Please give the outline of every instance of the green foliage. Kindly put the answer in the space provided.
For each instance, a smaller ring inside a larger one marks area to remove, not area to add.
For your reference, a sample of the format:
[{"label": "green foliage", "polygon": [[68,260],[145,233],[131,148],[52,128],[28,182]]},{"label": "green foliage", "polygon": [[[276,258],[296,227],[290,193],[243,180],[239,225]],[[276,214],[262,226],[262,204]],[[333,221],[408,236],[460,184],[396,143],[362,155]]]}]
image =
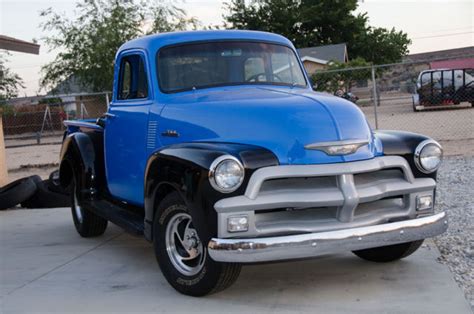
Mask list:
[{"label": "green foliage", "polygon": [[366,80],[371,77],[371,68],[364,68],[353,70],[345,70],[350,68],[367,67],[371,65],[362,58],[357,58],[347,63],[331,62],[326,71],[322,71],[317,73],[312,76],[312,80],[316,90],[321,91],[325,91],[333,93],[339,89],[349,91],[356,82]]},{"label": "green foliage", "polygon": [[399,62],[403,56],[407,54],[410,41],[405,33],[393,29],[389,31],[383,28],[374,28],[369,26],[367,13],[354,15],[358,5],[358,0],[255,0],[248,2],[244,0],[231,0],[226,6],[228,14],[224,16],[226,28],[245,29],[266,31],[281,34],[288,38],[299,48],[341,43],[347,43],[349,57],[354,58],[362,58],[375,64]]},{"label": "green foliage", "polygon": [[16,113],[15,109],[13,106],[6,104],[4,100],[2,102],[0,99],[0,115],[5,117],[8,116],[14,116]]},{"label": "green foliage", "polygon": [[5,101],[11,98],[18,97],[18,88],[24,88],[23,81],[19,75],[13,72],[9,69],[6,66],[7,59],[8,53],[2,52],[0,55],[0,106],[5,105]]},{"label": "green foliage", "polygon": [[42,68],[42,78],[40,83],[43,88],[52,88],[69,78],[77,79],[84,86],[90,87],[95,91],[111,90],[113,82],[113,63],[118,48],[127,41],[146,34],[178,30],[183,30],[189,27],[196,27],[197,19],[187,17],[184,11],[171,4],[160,1],[110,0],[80,0],[76,5],[76,12],[77,16],[73,19],[69,19],[49,8],[39,14],[47,20],[41,25],[43,30],[51,34],[44,38],[45,42],[52,50],[56,49],[60,51],[54,60]]},{"label": "green foliage", "polygon": [[352,56],[361,57],[375,64],[383,64],[400,62],[403,56],[407,55],[409,51],[408,46],[411,42],[407,34],[401,31],[397,31],[393,28],[389,30],[382,28],[376,28],[368,27],[366,32],[358,34],[355,40],[349,44],[348,50],[352,52]]},{"label": "green foliage", "polygon": [[50,98],[43,98],[38,101],[39,106],[40,105],[53,104],[55,105],[64,103],[63,102],[62,99],[58,97],[52,97]]}]

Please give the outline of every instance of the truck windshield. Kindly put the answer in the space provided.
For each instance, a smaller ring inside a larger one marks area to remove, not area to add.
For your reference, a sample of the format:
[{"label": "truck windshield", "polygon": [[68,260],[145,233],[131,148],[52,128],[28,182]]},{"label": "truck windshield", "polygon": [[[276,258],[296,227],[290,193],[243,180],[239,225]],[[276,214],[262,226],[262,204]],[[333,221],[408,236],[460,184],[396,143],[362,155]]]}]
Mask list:
[{"label": "truck windshield", "polygon": [[273,85],[296,86],[302,87],[306,86],[306,81],[301,67],[293,50],[285,46],[258,42],[225,42],[198,43],[167,47],[160,50],[157,56],[158,75],[161,90],[166,93],[178,92],[187,90],[230,85],[268,84]]}]

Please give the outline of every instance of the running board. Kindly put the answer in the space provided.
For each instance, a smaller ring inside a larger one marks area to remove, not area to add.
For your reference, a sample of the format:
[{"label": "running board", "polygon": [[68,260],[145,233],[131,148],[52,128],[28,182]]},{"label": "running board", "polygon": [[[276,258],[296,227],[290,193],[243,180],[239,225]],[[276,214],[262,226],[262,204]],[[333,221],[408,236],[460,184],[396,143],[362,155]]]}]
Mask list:
[{"label": "running board", "polygon": [[113,223],[122,228],[127,232],[133,235],[140,236],[144,235],[144,217],[132,211],[112,203],[106,200],[98,200],[88,201],[84,200],[83,204],[85,207],[103,218],[108,220]]}]

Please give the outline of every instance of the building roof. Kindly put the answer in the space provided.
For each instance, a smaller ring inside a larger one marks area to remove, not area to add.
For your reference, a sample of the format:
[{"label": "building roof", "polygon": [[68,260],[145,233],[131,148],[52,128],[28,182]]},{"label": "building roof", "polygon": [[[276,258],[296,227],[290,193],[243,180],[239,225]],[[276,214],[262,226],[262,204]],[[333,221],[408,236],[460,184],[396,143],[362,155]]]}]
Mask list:
[{"label": "building roof", "polygon": [[460,59],[446,60],[430,62],[430,68],[433,69],[457,69],[470,68],[474,68],[474,58],[464,58]]},{"label": "building roof", "polygon": [[424,61],[433,59],[452,58],[461,58],[472,57],[474,54],[474,46],[465,47],[452,49],[426,52],[422,53],[411,54],[404,57],[404,61]]},{"label": "building roof", "polygon": [[0,49],[5,49],[5,50],[21,52],[33,54],[39,54],[39,51],[40,45],[17,39],[3,35],[0,35]]},{"label": "building roof", "polygon": [[335,61],[343,63],[347,62],[348,58],[347,53],[347,47],[345,43],[329,45],[314,47],[304,48],[298,49],[298,53],[303,61],[311,61],[319,63],[326,64],[330,61]]}]

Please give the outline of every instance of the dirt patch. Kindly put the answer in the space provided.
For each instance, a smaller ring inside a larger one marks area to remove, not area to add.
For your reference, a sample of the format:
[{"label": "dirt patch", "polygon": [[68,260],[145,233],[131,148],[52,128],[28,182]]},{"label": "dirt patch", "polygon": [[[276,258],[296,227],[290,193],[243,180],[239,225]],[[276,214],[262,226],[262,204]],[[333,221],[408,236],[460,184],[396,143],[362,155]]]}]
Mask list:
[{"label": "dirt patch", "polygon": [[446,156],[463,156],[470,157],[474,156],[474,139],[465,139],[463,140],[443,140],[439,141],[443,148],[445,157]]},{"label": "dirt patch", "polygon": [[57,166],[49,166],[51,167],[33,168],[29,168],[15,169],[15,170],[8,173],[8,181],[11,182],[18,179],[26,177],[35,175],[39,175],[42,179],[48,179],[51,172],[52,172],[58,168]]}]

